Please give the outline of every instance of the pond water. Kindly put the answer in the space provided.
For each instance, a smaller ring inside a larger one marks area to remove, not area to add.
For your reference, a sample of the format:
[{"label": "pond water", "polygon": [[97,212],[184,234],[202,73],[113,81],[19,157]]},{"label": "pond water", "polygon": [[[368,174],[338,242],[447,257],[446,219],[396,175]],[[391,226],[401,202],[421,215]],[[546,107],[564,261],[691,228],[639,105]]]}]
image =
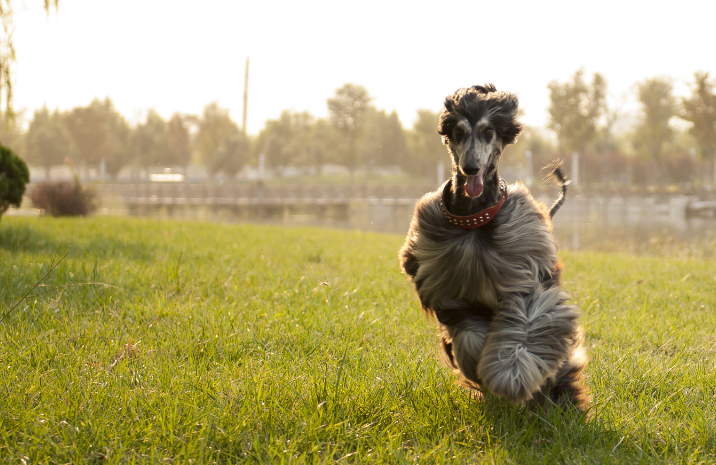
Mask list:
[{"label": "pond water", "polygon": [[568,200],[554,218],[554,232],[563,248],[572,249],[591,249],[607,251],[634,253],[645,253],[663,255],[676,255],[686,257],[709,257],[716,256],[716,218],[689,217],[685,214],[683,200],[673,198],[669,203],[652,198],[616,199],[583,198],[577,197]]},{"label": "pond water", "polygon": [[[572,194],[554,217],[554,231],[563,249],[591,249],[614,252],[641,253],[690,257],[716,257],[716,218],[700,218],[686,217],[682,198],[663,199],[643,197],[627,198],[588,198]],[[194,207],[168,210],[158,209],[143,213],[148,216],[169,217],[178,219],[244,223],[255,223],[294,226],[313,226],[401,234],[406,234],[413,211],[413,205],[364,204],[352,204],[346,208],[325,209],[318,212],[314,209],[278,209],[260,214],[254,211],[216,210],[204,207]],[[538,199],[549,204],[555,199],[546,197]],[[116,214],[117,210],[104,211]]]}]

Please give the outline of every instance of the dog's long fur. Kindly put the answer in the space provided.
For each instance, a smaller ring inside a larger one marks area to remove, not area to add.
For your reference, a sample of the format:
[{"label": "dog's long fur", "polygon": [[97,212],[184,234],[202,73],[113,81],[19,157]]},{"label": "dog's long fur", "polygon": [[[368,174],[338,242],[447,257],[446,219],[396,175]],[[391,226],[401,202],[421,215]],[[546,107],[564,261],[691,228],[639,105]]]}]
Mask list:
[{"label": "dog's long fur", "polygon": [[[464,378],[465,384],[485,389],[512,402],[539,404],[543,406],[571,404],[585,411],[589,398],[580,373],[587,362],[582,348],[583,332],[578,320],[579,314],[559,285],[561,266],[550,219],[564,200],[566,182],[559,171],[563,192],[551,209],[535,200],[523,183],[509,185],[507,200],[492,221],[480,228],[464,230],[450,224],[443,214],[440,204],[445,185],[426,195],[417,203],[406,241],[399,254],[403,270],[412,280],[424,310],[437,318],[445,361]],[[518,102],[514,94],[497,91],[492,84],[460,89],[446,98],[437,132],[443,137],[453,161],[451,186],[445,199],[447,209],[455,215],[468,216],[496,204],[501,195],[498,162],[504,147],[514,142],[523,127],[516,121]],[[472,188],[472,197],[465,191],[468,180],[476,187],[481,184],[468,175],[481,177],[482,188]]]}]

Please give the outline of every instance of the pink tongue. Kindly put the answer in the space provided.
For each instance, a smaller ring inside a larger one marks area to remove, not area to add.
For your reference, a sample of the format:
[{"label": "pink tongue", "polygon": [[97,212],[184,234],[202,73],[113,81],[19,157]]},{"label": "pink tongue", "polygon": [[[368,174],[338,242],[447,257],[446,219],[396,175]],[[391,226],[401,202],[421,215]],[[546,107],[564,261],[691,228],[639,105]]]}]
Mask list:
[{"label": "pink tongue", "polygon": [[478,197],[482,193],[483,187],[483,176],[484,175],[480,174],[475,176],[468,176],[466,181],[465,187],[467,194],[471,197]]}]

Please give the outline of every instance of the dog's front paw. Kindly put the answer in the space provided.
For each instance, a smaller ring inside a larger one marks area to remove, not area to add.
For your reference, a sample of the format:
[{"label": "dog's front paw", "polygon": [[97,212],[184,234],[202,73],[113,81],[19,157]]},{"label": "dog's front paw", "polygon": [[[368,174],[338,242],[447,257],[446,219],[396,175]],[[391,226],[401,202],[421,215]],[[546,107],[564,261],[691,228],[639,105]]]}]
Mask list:
[{"label": "dog's front paw", "polygon": [[515,403],[521,403],[530,399],[546,378],[544,373],[545,367],[543,362],[535,354],[531,353],[525,345],[515,341],[502,341],[498,350],[493,350],[483,354],[478,366],[477,375],[482,381],[482,385],[494,395],[504,397],[509,401]]},{"label": "dog's front paw", "polygon": [[515,403],[522,403],[531,399],[549,377],[554,375],[569,356],[579,334],[579,327],[577,323],[578,313],[574,307],[564,303],[567,296],[557,288],[544,289],[540,286],[527,296],[513,296],[504,301],[492,324],[483,349],[477,371],[478,376],[489,391],[498,396],[502,396]]}]

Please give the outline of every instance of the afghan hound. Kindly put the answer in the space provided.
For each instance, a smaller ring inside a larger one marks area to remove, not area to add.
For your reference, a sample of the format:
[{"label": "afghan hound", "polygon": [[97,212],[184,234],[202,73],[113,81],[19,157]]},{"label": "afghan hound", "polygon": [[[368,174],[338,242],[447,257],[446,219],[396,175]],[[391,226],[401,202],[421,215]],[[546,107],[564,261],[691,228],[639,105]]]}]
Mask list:
[{"label": "afghan hound", "polygon": [[562,182],[562,193],[551,208],[536,201],[521,182],[508,186],[498,173],[498,162],[504,147],[515,142],[523,127],[517,120],[518,98],[513,94],[498,90],[491,84],[460,89],[445,99],[437,129],[452,159],[452,176],[437,191],[428,193],[417,202],[406,240],[399,254],[402,268],[412,281],[424,310],[436,317],[444,359],[462,378],[463,384],[501,396],[513,403],[544,407],[573,405],[585,412],[589,404],[588,391],[581,378],[586,359],[583,347],[583,333],[577,308],[567,303],[568,296],[560,287],[559,278],[562,267],[552,229],[551,218],[564,201],[567,184],[557,166],[555,174]]}]

